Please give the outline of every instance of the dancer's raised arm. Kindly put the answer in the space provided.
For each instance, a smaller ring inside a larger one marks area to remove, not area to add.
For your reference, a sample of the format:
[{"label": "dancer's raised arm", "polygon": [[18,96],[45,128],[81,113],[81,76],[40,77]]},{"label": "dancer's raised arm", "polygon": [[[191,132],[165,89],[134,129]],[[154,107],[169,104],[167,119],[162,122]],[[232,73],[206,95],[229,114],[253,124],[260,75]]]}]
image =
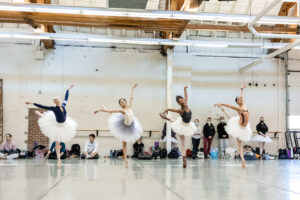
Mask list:
[{"label": "dancer's raised arm", "polygon": [[75,85],[70,85],[68,89],[66,91],[64,100],[62,104],[63,107],[65,107],[67,103],[69,95],[69,90],[73,88],[74,86]]},{"label": "dancer's raised arm", "polygon": [[221,105],[222,104],[217,104],[213,105],[216,107],[216,106],[221,109],[221,111],[225,114],[227,118],[231,118],[231,117],[224,109]]},{"label": "dancer's raised arm", "polygon": [[238,112],[239,112],[242,110],[238,107],[237,107],[227,104],[220,104],[220,106],[224,106],[234,110]]},{"label": "dancer's raised arm", "polygon": [[107,110],[104,106],[100,106],[102,107],[98,110],[94,111],[94,114],[97,114],[99,112],[106,112],[111,114],[114,113],[120,113],[124,114],[126,113],[122,110]]},{"label": "dancer's raised arm", "polygon": [[184,93],[185,99],[184,97],[185,102],[184,100],[185,103],[185,107],[187,105],[188,99],[188,95],[187,90],[188,86],[185,86],[184,89]]},{"label": "dancer's raised arm", "polygon": [[130,107],[132,107],[133,99],[134,93],[134,89],[138,86],[137,82],[132,88],[130,97],[129,106]]}]

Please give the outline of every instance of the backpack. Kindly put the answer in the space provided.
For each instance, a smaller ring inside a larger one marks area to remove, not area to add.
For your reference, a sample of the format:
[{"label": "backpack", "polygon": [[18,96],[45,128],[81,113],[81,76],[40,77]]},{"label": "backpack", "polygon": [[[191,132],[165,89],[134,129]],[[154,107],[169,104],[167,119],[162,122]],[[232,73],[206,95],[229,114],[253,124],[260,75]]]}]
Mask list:
[{"label": "backpack", "polygon": [[177,147],[173,147],[175,148],[171,148],[173,149],[169,152],[168,157],[172,159],[177,159],[179,156],[179,149]]},{"label": "backpack", "polygon": [[192,151],[189,149],[187,149],[186,152],[187,157],[192,157]]},{"label": "backpack", "polygon": [[152,159],[152,155],[150,153],[146,152],[139,154],[138,157],[139,160],[151,160]]},{"label": "backpack", "polygon": [[167,151],[164,147],[164,149],[161,149],[159,152],[159,157],[162,158],[166,158],[167,156]]},{"label": "backpack", "polygon": [[160,150],[158,149],[154,149],[152,152],[152,156],[154,159],[158,159],[156,158],[160,156],[159,155]]},{"label": "backpack", "polygon": [[80,145],[78,144],[73,144],[71,147],[70,155],[78,155],[79,157],[80,153]]},{"label": "backpack", "polygon": [[279,152],[278,159],[288,159],[287,150],[285,149],[279,149]]}]

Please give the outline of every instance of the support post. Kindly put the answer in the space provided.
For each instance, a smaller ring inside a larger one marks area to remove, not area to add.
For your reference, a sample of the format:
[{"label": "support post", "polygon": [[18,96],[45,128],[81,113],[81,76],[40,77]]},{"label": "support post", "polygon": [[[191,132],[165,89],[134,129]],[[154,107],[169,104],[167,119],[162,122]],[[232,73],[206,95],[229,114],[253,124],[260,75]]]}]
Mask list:
[{"label": "support post", "polygon": [[[172,85],[173,67],[172,59],[173,55],[173,50],[169,48],[167,50],[166,70],[166,104],[167,108],[171,108],[172,106]],[[167,150],[169,153],[171,150],[171,122],[167,121],[167,132],[166,136],[167,138],[166,144]],[[169,118],[173,118],[170,116],[172,115],[169,111],[168,116]]]},{"label": "support post", "polygon": [[288,52],[285,52],[284,55],[285,74],[285,83],[286,99],[286,131],[289,131],[289,121],[290,109],[289,111],[290,107],[289,102],[290,102],[289,93],[289,78],[288,61]]}]

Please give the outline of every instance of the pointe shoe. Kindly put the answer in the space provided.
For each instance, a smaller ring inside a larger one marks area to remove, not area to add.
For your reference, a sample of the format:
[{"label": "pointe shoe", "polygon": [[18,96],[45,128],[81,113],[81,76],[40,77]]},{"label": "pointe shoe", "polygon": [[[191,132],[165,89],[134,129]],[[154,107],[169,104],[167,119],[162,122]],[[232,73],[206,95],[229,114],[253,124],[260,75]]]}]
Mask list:
[{"label": "pointe shoe", "polygon": [[58,160],[57,163],[58,170],[59,169],[61,168],[61,160]]},{"label": "pointe shoe", "polygon": [[246,168],[246,164],[245,160],[243,161],[242,162],[242,168]]},{"label": "pointe shoe", "polygon": [[186,168],[187,167],[187,163],[186,156],[183,156],[183,168]]}]

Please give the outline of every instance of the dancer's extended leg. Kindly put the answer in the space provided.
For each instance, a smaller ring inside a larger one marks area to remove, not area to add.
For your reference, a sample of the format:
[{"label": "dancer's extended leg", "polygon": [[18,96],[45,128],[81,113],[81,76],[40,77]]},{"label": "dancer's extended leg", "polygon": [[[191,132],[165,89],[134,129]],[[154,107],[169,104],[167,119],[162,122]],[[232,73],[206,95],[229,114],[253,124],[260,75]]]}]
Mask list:
[{"label": "dancer's extended leg", "polygon": [[186,168],[187,166],[186,154],[185,141],[185,136],[183,135],[180,136],[181,142],[181,149],[183,160],[183,168]]},{"label": "dancer's extended leg", "polygon": [[56,148],[57,162],[57,167],[60,168],[61,168],[61,164],[60,153],[60,142],[56,142],[55,148]]},{"label": "dancer's extended leg", "polygon": [[242,168],[245,168],[246,167],[245,162],[243,150],[243,146],[242,148],[243,142],[241,140],[237,139],[238,147],[238,151],[241,158],[242,164]]},{"label": "dancer's extended leg", "polygon": [[125,167],[128,168],[128,164],[127,153],[127,142],[123,141],[123,152],[125,163]]}]

